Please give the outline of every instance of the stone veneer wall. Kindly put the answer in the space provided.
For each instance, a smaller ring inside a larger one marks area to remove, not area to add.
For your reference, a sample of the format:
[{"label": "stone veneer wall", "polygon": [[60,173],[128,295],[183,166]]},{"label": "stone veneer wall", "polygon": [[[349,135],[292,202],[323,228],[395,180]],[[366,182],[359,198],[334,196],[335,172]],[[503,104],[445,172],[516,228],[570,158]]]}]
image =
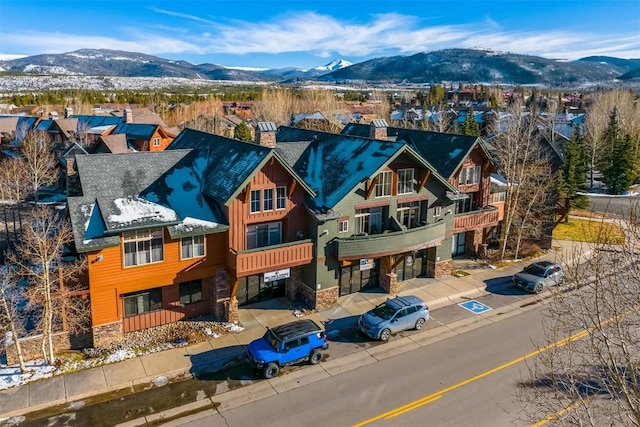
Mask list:
[{"label": "stone veneer wall", "polygon": [[428,260],[427,263],[427,277],[437,278],[449,275],[452,271],[452,264],[450,260],[435,262]]},{"label": "stone veneer wall", "polygon": [[476,229],[470,231],[466,233],[466,252],[470,255],[479,256],[483,237],[483,229]]},{"label": "stone veneer wall", "polygon": [[[210,293],[211,311],[218,320],[227,320],[229,308],[232,304],[230,300],[231,295],[230,282],[230,278],[229,274],[225,268],[219,268],[216,272],[215,276],[210,279]],[[238,303],[236,298],[235,302],[236,312]]]},{"label": "stone veneer wall", "polygon": [[397,275],[394,271],[388,274],[383,273],[390,270],[389,262],[391,261],[391,257],[381,257],[380,273],[379,282],[381,288],[386,292],[390,294],[397,294]]},{"label": "stone veneer wall", "polygon": [[385,275],[381,275],[380,280],[380,284],[383,290],[388,293],[392,295],[398,292],[397,282],[398,284],[397,274],[393,272]]},{"label": "stone veneer wall", "polygon": [[100,347],[122,339],[123,335],[123,325],[121,321],[120,321],[99,325],[93,327],[93,347]]},{"label": "stone veneer wall", "polygon": [[313,308],[315,305],[315,298],[314,291],[306,284],[302,280],[302,267],[294,267],[290,269],[290,276],[285,283],[285,297],[292,303],[299,304],[307,308]]},{"label": "stone veneer wall", "polygon": [[275,132],[269,131],[259,131],[259,129],[256,133],[256,141],[259,145],[271,148],[276,148],[276,137]]}]

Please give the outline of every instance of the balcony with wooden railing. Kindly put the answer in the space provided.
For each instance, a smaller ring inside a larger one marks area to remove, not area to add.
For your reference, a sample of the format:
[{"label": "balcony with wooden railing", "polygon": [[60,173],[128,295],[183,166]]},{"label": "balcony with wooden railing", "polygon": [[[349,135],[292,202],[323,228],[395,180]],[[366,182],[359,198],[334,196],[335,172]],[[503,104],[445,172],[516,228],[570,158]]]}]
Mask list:
[{"label": "balcony with wooden railing", "polygon": [[446,224],[443,220],[433,223],[418,227],[405,230],[384,232],[385,233],[362,236],[355,236],[337,239],[338,245],[338,256],[339,260],[353,260],[369,258],[377,258],[382,256],[418,250],[437,245],[444,239],[446,232]]},{"label": "balcony with wooden railing", "polygon": [[458,233],[477,229],[481,229],[498,225],[499,219],[499,209],[493,206],[488,206],[481,209],[456,214],[454,222],[454,233]]},{"label": "balcony with wooden railing", "polygon": [[230,266],[235,267],[237,277],[242,277],[263,272],[304,265],[310,263],[313,257],[314,249],[313,240],[307,239],[292,242],[258,248],[242,251],[235,251],[231,249],[228,256],[228,261]]}]

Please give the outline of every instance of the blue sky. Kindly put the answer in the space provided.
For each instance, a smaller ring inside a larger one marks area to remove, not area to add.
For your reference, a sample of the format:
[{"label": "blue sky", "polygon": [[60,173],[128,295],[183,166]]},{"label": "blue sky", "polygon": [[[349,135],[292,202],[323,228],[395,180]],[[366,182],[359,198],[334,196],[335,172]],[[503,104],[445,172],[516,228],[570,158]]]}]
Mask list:
[{"label": "blue sky", "polygon": [[233,66],[264,68],[298,67],[307,68],[325,64],[338,57],[356,63],[377,57],[405,55],[454,47],[475,47],[572,60],[591,55],[604,55],[625,58],[640,58],[640,0],[593,0],[483,1],[479,0],[459,1],[418,0],[408,1],[343,0],[289,1],[267,0],[198,0],[148,1],[126,0],[0,0],[0,58],[48,53],[64,53],[83,48],[103,48],[145,53],[169,59],[181,59],[195,64],[212,63]]}]

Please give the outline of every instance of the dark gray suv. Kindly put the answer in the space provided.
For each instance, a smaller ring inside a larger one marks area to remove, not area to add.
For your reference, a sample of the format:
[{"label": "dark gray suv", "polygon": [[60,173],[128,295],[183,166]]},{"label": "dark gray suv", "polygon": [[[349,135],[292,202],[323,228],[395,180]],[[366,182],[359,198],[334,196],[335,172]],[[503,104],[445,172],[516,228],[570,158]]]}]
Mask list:
[{"label": "dark gray suv", "polygon": [[429,309],[425,302],[417,296],[409,295],[407,296],[399,296],[392,299],[388,299],[371,310],[361,315],[358,321],[359,329],[370,338],[387,341],[392,334],[409,329],[421,329],[429,318]]}]

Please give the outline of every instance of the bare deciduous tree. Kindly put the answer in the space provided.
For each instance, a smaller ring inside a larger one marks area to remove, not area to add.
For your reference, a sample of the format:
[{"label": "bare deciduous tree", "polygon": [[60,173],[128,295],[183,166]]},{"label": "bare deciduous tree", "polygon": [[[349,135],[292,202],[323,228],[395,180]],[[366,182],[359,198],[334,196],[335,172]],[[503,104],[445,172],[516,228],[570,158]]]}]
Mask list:
[{"label": "bare deciduous tree", "polygon": [[523,417],[531,425],[543,420],[552,421],[554,425],[593,426],[640,426],[640,265],[637,252],[640,233],[640,211],[635,206],[624,223],[627,239],[623,245],[611,246],[606,228],[593,238],[597,243],[583,246],[574,256],[582,255],[589,250],[591,256],[588,262],[566,266],[566,285],[576,289],[571,292],[555,291],[548,304],[548,312],[544,320],[545,342],[540,345],[540,354],[528,361],[530,374],[521,384],[517,394],[524,407]]},{"label": "bare deciduous tree", "polygon": [[501,230],[501,259],[505,259],[509,243],[515,247],[515,258],[518,258],[522,240],[527,237],[524,233],[527,229],[539,230],[539,227],[532,227],[531,221],[541,217],[539,210],[544,210],[554,180],[545,178],[551,176],[547,153],[542,146],[535,119],[530,113],[523,110],[521,101],[515,101],[508,109],[508,118],[505,123],[505,129],[492,140],[501,172],[509,184],[507,188],[503,224]]},{"label": "bare deciduous tree", "polygon": [[27,177],[26,164],[19,158],[9,157],[7,158],[0,159],[0,200],[6,203],[14,204],[24,200],[26,195],[27,183]]},{"label": "bare deciduous tree", "polygon": [[36,195],[38,190],[43,186],[54,184],[58,177],[58,172],[55,166],[55,161],[53,153],[53,144],[47,132],[29,131],[21,142],[19,149],[24,161],[28,181],[30,186],[30,190]]},{"label": "bare deciduous tree", "polygon": [[31,212],[30,220],[24,228],[23,239],[7,257],[8,263],[17,267],[17,274],[29,282],[25,292],[31,303],[39,305],[41,309],[40,327],[43,335],[42,348],[43,357],[50,365],[55,362],[53,335],[65,327],[70,331],[86,327],[86,317],[90,314],[81,310],[74,310],[74,296],[81,285],[75,280],[85,268],[84,260],[65,258],[66,250],[73,237],[69,222],[59,217],[57,213],[48,207],[37,207]]},{"label": "bare deciduous tree", "polygon": [[5,265],[0,267],[0,323],[3,327],[0,328],[0,333],[5,334],[10,333],[10,342],[4,344],[12,344],[16,347],[16,352],[21,373],[25,373],[27,371],[24,360],[21,344],[19,339],[24,331],[24,309],[19,306],[24,299],[15,274],[11,268]]},{"label": "bare deciduous tree", "polygon": [[253,115],[256,121],[274,122],[277,126],[286,125],[290,125],[290,119],[292,114],[300,111],[298,98],[291,90],[285,89],[267,89],[262,92],[261,101],[254,104]]}]

